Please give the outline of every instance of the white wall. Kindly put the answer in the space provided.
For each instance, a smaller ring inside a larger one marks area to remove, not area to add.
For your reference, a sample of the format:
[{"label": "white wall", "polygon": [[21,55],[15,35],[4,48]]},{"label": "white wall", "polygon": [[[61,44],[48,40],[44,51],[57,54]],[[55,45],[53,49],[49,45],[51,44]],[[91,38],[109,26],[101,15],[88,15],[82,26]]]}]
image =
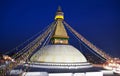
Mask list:
[{"label": "white wall", "polygon": [[85,76],[85,73],[75,73],[74,76]]},{"label": "white wall", "polygon": [[103,73],[101,72],[86,72],[86,76],[103,76]]},{"label": "white wall", "polygon": [[21,75],[24,76],[103,76],[103,73],[101,72],[93,72],[79,73],[49,73],[49,74],[46,72],[26,72],[28,73],[25,72]]},{"label": "white wall", "polygon": [[73,76],[73,74],[71,73],[53,73],[49,74],[49,76]]},{"label": "white wall", "polygon": [[25,72],[21,75],[24,76],[48,76],[48,73],[46,72]]}]

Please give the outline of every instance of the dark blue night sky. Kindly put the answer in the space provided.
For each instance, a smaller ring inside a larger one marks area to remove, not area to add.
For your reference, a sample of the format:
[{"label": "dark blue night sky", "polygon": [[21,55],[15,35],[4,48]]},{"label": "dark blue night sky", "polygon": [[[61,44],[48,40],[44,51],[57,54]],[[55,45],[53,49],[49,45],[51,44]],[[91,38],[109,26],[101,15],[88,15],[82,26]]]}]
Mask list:
[{"label": "dark blue night sky", "polygon": [[40,31],[44,28],[49,24],[54,21],[54,17],[58,6],[60,5],[61,6],[65,16],[65,21],[73,27],[73,28],[98,47],[102,49],[106,52],[113,56],[120,57],[120,1],[118,0],[1,0],[0,3],[0,50],[1,52],[5,52],[10,50],[18,45],[22,43],[35,34]]}]

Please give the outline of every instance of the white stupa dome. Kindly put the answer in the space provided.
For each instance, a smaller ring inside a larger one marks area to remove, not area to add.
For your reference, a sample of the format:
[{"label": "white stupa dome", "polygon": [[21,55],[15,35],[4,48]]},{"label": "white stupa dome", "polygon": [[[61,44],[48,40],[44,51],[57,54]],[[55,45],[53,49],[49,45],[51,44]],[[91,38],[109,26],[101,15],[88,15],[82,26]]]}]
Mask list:
[{"label": "white stupa dome", "polygon": [[70,45],[48,45],[44,47],[43,47],[33,55],[30,59],[30,61],[44,63],[74,63],[87,62],[86,58],[85,57],[79,50],[74,47]]}]

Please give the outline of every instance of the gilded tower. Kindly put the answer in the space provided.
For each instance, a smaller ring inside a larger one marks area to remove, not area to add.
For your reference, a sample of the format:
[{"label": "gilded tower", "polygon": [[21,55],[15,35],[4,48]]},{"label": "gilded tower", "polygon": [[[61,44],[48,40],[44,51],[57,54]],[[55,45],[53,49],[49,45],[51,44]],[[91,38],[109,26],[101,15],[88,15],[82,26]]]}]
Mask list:
[{"label": "gilded tower", "polygon": [[55,19],[57,23],[56,22],[56,27],[54,31],[54,33],[52,37],[52,43],[55,44],[68,44],[68,42],[69,36],[68,36],[63,23],[64,18],[64,14],[59,6],[58,9],[56,13]]}]

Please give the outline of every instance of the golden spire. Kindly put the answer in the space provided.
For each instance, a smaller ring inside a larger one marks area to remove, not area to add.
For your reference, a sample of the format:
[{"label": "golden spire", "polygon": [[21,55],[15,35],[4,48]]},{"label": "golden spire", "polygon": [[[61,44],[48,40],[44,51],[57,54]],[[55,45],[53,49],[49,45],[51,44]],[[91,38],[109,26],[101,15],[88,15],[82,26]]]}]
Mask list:
[{"label": "golden spire", "polygon": [[59,6],[57,10],[56,17],[55,15],[55,20],[60,19],[62,19],[63,21],[64,17],[64,13],[62,11],[61,7]]},{"label": "golden spire", "polygon": [[68,44],[68,42],[69,36],[68,36],[66,31],[64,27],[63,20],[64,18],[63,13],[61,9],[61,7],[58,7],[57,13],[56,14],[55,19],[57,23],[56,26],[52,39],[52,43],[55,44]]}]

